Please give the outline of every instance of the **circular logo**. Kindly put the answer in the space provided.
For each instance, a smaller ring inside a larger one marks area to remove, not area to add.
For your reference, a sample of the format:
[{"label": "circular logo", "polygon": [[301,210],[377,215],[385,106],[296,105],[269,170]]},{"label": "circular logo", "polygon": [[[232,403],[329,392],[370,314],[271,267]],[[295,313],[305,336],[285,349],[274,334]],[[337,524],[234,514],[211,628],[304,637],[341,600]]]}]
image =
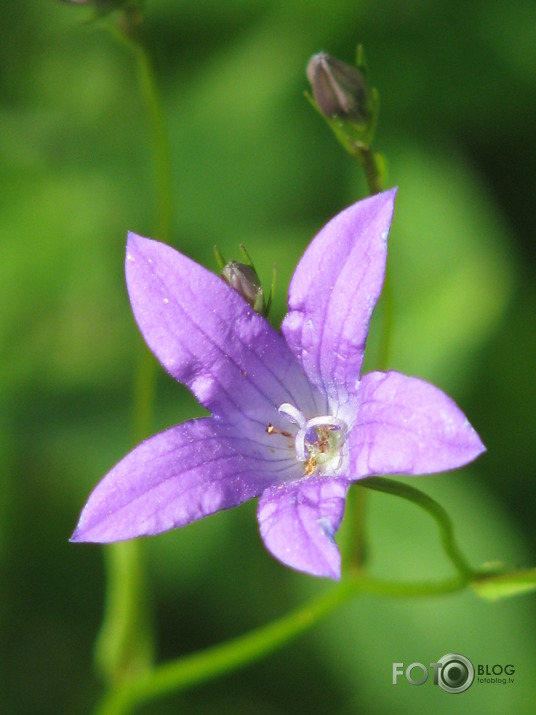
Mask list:
[{"label": "circular logo", "polygon": [[474,666],[468,658],[459,654],[447,654],[437,661],[441,666],[438,679],[438,685],[447,692],[456,694],[466,691],[472,684],[474,680],[475,674]]}]

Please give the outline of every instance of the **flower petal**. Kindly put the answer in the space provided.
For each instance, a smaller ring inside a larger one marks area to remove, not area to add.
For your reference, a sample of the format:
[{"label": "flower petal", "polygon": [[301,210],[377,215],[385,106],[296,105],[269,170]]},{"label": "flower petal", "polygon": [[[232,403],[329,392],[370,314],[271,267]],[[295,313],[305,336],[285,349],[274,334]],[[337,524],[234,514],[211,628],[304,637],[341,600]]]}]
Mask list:
[{"label": "flower petal", "polygon": [[485,450],[480,438],[456,404],[443,392],[428,382],[393,372],[374,372],[363,376],[359,390],[360,403],[356,422],[350,435],[350,457],[353,476],[357,478],[374,475],[395,474],[425,474],[458,468],[472,461]]},{"label": "flower petal", "polygon": [[167,370],[179,381],[187,385],[202,404],[213,413],[223,417],[237,411],[247,421],[258,421],[262,431],[270,421],[276,425],[278,406],[283,403],[306,404],[302,409],[314,410],[313,391],[300,366],[282,338],[263,317],[257,314],[246,301],[220,278],[169,246],[130,233],[127,246],[126,265],[127,286],[135,318],[148,345]]},{"label": "flower petal", "polygon": [[279,560],[297,570],[320,576],[340,579],[341,561],[340,556],[334,537],[343,517],[348,482],[342,479],[310,478],[274,486],[266,490],[259,501],[258,514],[261,535],[269,551]]},{"label": "flower petal", "polygon": [[387,250],[387,236],[392,219],[396,190],[391,190],[356,203],[339,214],[323,228],[305,252],[292,278],[289,293],[289,312],[282,325],[282,330],[292,351],[297,355],[310,379],[326,393],[341,404],[346,401],[346,393],[353,393],[360,374],[370,318],[381,291],[384,279]]},{"label": "flower petal", "polygon": [[111,542],[160,533],[191,522],[218,511],[235,506],[259,494],[277,479],[272,461],[266,457],[266,450],[247,440],[233,436],[233,428],[216,424],[213,417],[190,421],[162,432],[140,444],[112,469],[95,488],[82,512],[78,526],[71,541]]}]

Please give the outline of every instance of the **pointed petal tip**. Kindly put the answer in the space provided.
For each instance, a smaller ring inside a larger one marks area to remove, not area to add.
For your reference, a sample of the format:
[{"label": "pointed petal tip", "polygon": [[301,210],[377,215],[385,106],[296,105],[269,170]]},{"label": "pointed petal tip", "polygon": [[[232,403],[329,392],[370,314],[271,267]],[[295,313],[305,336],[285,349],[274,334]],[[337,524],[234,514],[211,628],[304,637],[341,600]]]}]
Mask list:
[{"label": "pointed petal tip", "polygon": [[79,524],[76,528],[73,533],[69,539],[69,543],[103,543],[105,542],[97,538],[92,538],[90,534],[87,533],[87,530],[83,529]]},{"label": "pointed petal tip", "polygon": [[340,561],[338,564],[326,569],[323,573],[318,573],[312,575],[322,578],[328,578],[335,581],[341,581],[341,566]]},{"label": "pointed petal tip", "polygon": [[482,441],[478,433],[466,417],[464,427],[460,431],[460,442],[465,444],[465,454],[460,454],[459,463],[450,468],[452,469],[462,468],[474,462],[483,454],[488,450]]},{"label": "pointed petal tip", "polygon": [[399,188],[400,187],[396,186],[381,192],[380,194],[376,194],[375,196],[381,196],[389,199],[394,201],[397,195]]},{"label": "pointed petal tip", "polygon": [[356,203],[367,202],[375,202],[385,204],[394,204],[398,191],[398,186],[396,186],[376,194],[373,194],[367,197]]},{"label": "pointed petal tip", "polygon": [[461,468],[471,463],[487,449],[465,415],[454,401],[440,389],[419,378],[409,377],[395,371],[367,373],[360,382],[361,404],[357,427],[353,432],[353,453],[357,455],[353,471],[360,476],[395,474],[422,475],[448,471]]},{"label": "pointed petal tip", "polygon": [[86,534],[85,534],[83,529],[78,525],[74,531],[69,539],[69,543],[85,543],[92,542],[90,538],[88,539]]},{"label": "pointed petal tip", "polygon": [[294,570],[314,576],[339,580],[341,576],[341,557],[334,538],[343,516],[345,499],[348,484],[342,480],[317,478],[305,478],[298,481],[278,485],[266,490],[259,501],[258,510],[258,518],[261,536],[268,551],[277,559]]},{"label": "pointed petal tip", "polygon": [[471,429],[473,433],[474,449],[474,456],[472,461],[476,460],[480,456],[486,452],[487,452],[487,448],[474,428],[471,425]]},{"label": "pointed petal tip", "polygon": [[127,246],[132,243],[137,241],[136,240],[139,238],[143,238],[138,234],[134,232],[129,230],[127,233]]},{"label": "pointed petal tip", "polygon": [[159,251],[162,249],[166,250],[172,248],[167,244],[152,238],[143,236],[132,231],[128,231],[127,234],[126,248],[127,260],[129,259],[129,254],[135,254],[141,251]]},{"label": "pointed petal tip", "polygon": [[357,201],[341,212],[343,215],[346,211],[355,212],[360,217],[365,215],[368,222],[373,216],[362,213],[367,211],[367,208],[375,207],[378,212],[385,210],[389,211],[390,217],[388,221],[390,224],[394,210],[394,204],[398,191],[398,187],[394,187],[378,193],[373,194]]},{"label": "pointed petal tip", "polygon": [[394,187],[379,194],[373,195],[370,199],[375,199],[382,205],[390,208],[391,218],[390,220],[392,221],[392,215],[394,212],[394,206],[398,191],[398,187]]},{"label": "pointed petal tip", "polygon": [[[261,531],[261,536],[267,550],[276,560],[295,571],[310,576],[321,578],[328,578],[334,581],[340,581],[341,577],[341,567],[340,556],[337,560],[332,553],[330,561],[315,558],[313,562],[308,559],[296,558],[296,554],[290,554],[286,556],[282,553],[280,549],[276,549],[266,536]],[[338,548],[335,546],[336,553],[338,554]]]},{"label": "pointed petal tip", "polygon": [[398,186],[397,186],[385,192],[387,195],[390,201],[393,205],[393,211],[394,209],[394,205],[398,192]]},{"label": "pointed petal tip", "polygon": [[127,235],[125,263],[126,271],[129,263],[135,261],[135,256],[137,252],[138,248],[138,241],[141,237],[134,233],[129,231]]},{"label": "pointed petal tip", "polygon": [[69,539],[69,543],[113,544],[124,541],[128,541],[141,536],[150,535],[142,532],[136,533],[125,532],[119,528],[102,528],[102,525],[90,526],[84,526],[79,523]]},{"label": "pointed petal tip", "polygon": [[130,253],[135,253],[144,244],[149,244],[154,243],[153,239],[147,238],[140,235],[132,231],[128,231],[127,233],[126,252],[128,261]]}]

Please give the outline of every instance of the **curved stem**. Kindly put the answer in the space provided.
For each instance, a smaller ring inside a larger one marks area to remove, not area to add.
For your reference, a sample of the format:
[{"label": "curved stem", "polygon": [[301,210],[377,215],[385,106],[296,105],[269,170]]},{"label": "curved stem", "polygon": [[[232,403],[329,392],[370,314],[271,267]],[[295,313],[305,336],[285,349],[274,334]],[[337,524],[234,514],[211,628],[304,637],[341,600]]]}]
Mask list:
[{"label": "curved stem", "polygon": [[442,544],[447,556],[458,572],[464,583],[466,583],[477,575],[477,571],[471,567],[455,541],[453,525],[448,515],[441,505],[424,493],[404,483],[381,477],[370,477],[359,482],[359,486],[399,496],[416,504],[429,513],[434,519],[438,525]]},{"label": "curved stem", "polygon": [[389,582],[355,575],[346,579],[333,588],[287,615],[269,624],[230,641],[158,666],[133,680],[122,684],[106,695],[95,711],[94,715],[125,715],[148,701],[185,690],[208,680],[237,670],[266,656],[290,642],[333,612],[341,605],[359,593],[393,597],[424,597],[437,596],[462,590],[467,584],[463,579],[455,578],[441,582],[401,583]]}]

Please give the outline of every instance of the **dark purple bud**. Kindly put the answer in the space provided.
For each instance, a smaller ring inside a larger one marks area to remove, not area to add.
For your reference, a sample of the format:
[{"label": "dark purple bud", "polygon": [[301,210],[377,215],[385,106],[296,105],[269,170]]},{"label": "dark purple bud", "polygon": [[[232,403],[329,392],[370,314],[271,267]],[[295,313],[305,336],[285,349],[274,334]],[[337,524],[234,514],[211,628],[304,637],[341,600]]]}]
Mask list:
[{"label": "dark purple bud", "polygon": [[369,95],[364,75],[358,68],[342,62],[325,53],[319,53],[312,56],[308,64],[306,72],[312,87],[314,99],[321,113],[328,119],[339,118],[361,124],[367,122],[370,114]]},{"label": "dark purple bud", "polygon": [[264,292],[257,274],[254,268],[245,264],[229,261],[224,267],[221,274],[223,279],[249,303],[257,312],[261,312],[264,305]]}]

